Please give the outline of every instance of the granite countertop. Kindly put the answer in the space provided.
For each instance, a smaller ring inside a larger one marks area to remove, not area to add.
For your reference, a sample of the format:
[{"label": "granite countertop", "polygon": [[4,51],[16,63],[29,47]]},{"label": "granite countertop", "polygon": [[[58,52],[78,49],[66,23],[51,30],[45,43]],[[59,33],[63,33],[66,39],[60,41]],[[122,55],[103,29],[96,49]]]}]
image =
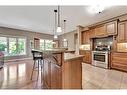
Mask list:
[{"label": "granite countertop", "polygon": [[71,52],[76,50],[71,50],[59,49],[51,49],[43,50],[39,50],[33,49],[33,50],[45,53],[58,53]]},{"label": "granite countertop", "polygon": [[70,53],[69,52],[69,51],[73,51],[75,50],[71,50],[57,49],[49,49],[47,50],[43,50],[45,51],[39,50],[34,50],[36,51],[43,52],[45,56],[46,57],[47,57],[53,54],[54,53],[64,53],[64,61],[74,60],[75,59],[80,58],[85,56],[83,55],[76,54]]},{"label": "granite countertop", "polygon": [[81,55],[69,53],[64,53],[64,61],[74,60],[75,59],[80,58],[85,56],[83,55]]}]

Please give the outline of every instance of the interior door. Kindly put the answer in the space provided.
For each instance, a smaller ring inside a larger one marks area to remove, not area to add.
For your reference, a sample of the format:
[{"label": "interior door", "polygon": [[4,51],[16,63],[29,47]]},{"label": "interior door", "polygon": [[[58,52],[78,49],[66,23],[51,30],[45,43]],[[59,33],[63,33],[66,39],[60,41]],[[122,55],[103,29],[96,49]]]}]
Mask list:
[{"label": "interior door", "polygon": [[34,38],[34,49],[40,49],[40,39],[36,38]]}]

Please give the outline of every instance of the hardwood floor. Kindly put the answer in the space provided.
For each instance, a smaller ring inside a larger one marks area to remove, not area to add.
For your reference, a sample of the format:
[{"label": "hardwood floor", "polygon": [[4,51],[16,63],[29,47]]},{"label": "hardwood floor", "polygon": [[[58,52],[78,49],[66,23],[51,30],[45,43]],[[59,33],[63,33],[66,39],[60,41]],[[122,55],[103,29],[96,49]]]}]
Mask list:
[{"label": "hardwood floor", "polygon": [[41,84],[41,82],[40,77],[37,82],[37,78],[37,73],[38,72],[34,71],[33,80],[30,80],[31,73],[33,62],[33,60],[24,60],[26,61],[21,61],[13,62],[5,63],[5,64],[4,68],[0,70],[0,88],[3,89],[41,89],[43,88],[43,84]]},{"label": "hardwood floor", "polygon": [[[28,60],[13,62],[6,63],[3,69],[0,70],[0,88],[3,89],[44,89],[43,84],[43,82],[41,85],[41,82],[40,77],[38,81],[37,80],[37,71],[34,71],[33,80],[30,80],[31,73],[33,62],[33,60],[29,60],[31,59]],[[83,63],[82,65],[83,69],[81,70],[83,70],[82,75],[83,73],[82,83],[83,89],[127,89],[127,73],[114,70],[109,70],[97,67],[92,66],[89,64],[87,64]]]}]

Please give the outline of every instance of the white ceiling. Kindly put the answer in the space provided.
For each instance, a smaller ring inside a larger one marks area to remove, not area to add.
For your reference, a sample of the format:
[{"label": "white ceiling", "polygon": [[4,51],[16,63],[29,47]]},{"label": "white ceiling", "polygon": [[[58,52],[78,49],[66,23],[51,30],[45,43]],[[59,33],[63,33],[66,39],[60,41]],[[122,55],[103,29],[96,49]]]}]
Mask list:
[{"label": "white ceiling", "polygon": [[[32,31],[45,33],[48,34],[53,34],[54,22],[54,9],[57,9],[57,6],[0,6],[0,26],[2,26],[19,29],[28,30]],[[84,26],[88,25],[101,21],[117,16],[127,13],[127,6],[113,6],[103,11],[103,13],[99,14],[92,14],[87,11],[88,7],[89,6],[61,6],[61,20],[65,19],[67,20],[66,31],[67,32],[69,32],[75,30],[77,25],[81,25]]]}]

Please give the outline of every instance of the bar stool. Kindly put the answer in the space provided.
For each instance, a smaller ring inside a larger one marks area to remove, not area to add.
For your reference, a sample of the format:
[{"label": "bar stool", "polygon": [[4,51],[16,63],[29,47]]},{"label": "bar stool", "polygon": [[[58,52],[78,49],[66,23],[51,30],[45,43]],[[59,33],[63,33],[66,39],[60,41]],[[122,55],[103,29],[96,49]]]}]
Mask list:
[{"label": "bar stool", "polygon": [[[39,69],[41,66],[41,84],[42,82],[42,73],[43,69],[42,71],[44,62],[43,54],[44,53],[39,51],[33,50],[32,50],[31,53],[32,53],[34,62],[32,70],[31,79],[32,80],[34,70],[37,69],[38,71],[37,79],[38,81],[39,73]],[[37,65],[37,67],[34,66]],[[42,62],[43,60],[43,64]]]}]

